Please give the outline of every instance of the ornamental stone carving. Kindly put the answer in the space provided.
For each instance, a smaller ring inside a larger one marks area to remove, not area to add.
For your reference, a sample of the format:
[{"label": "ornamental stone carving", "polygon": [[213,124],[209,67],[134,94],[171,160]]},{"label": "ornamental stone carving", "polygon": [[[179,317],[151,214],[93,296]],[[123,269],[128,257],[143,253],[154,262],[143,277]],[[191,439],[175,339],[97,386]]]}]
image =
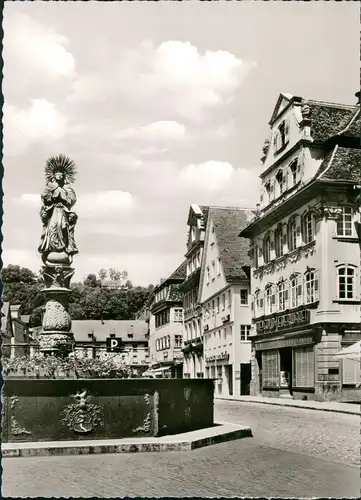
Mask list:
[{"label": "ornamental stone carving", "polygon": [[68,310],[68,300],[70,292],[70,282],[75,270],[70,266],[73,260],[73,256],[78,253],[74,235],[74,231],[77,220],[77,215],[72,209],[76,201],[76,195],[70,184],[75,181],[76,168],[75,163],[69,158],[63,155],[49,157],[46,163],[45,170],[46,187],[41,197],[43,204],[40,212],[40,216],[43,226],[39,250],[44,265],[41,272],[45,285],[43,292],[47,299],[43,319],[42,331],[39,337],[40,351],[44,354],[57,354],[65,357],[71,351],[73,343],[73,335],[71,331],[71,320]]},{"label": "ornamental stone carving", "polygon": [[305,100],[302,104],[301,109],[302,118],[305,119],[309,119],[311,116],[311,109],[309,105]]},{"label": "ornamental stone carving", "polygon": [[342,215],[343,211],[342,212],[342,207],[334,206],[325,206],[324,209],[324,216],[328,219],[332,220],[336,220]]}]

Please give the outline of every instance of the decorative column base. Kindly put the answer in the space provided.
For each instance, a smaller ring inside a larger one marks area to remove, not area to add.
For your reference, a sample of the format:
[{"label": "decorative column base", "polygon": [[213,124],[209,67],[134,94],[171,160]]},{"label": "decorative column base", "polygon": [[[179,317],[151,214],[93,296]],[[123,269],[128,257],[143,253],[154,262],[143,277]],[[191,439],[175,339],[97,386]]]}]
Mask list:
[{"label": "decorative column base", "polygon": [[39,337],[39,341],[40,353],[44,355],[48,355],[55,356],[64,357],[68,356],[73,349],[74,340],[72,332],[60,333],[56,331],[52,332],[41,332]]}]

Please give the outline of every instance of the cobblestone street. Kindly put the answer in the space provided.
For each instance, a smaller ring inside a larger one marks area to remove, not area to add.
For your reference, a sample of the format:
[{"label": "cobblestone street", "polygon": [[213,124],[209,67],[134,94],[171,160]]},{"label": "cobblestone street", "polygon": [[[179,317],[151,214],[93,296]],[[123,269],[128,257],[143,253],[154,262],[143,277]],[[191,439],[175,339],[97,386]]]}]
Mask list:
[{"label": "cobblestone street", "polygon": [[84,497],[161,496],[223,496],[344,497],[360,497],[360,481],[358,464],[359,450],[359,417],[350,415],[238,402],[216,401],[216,420],[247,424],[252,427],[254,438],[248,438],[185,452],[74,456],[30,458],[11,458],[3,460],[3,497],[61,497],[80,496]]}]

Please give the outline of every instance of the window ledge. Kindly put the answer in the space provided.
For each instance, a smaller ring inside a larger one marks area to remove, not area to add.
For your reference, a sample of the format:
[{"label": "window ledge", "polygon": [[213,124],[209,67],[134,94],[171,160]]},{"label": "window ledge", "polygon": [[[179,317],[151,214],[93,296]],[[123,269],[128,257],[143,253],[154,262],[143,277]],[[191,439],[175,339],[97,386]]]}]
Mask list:
[{"label": "window ledge", "polygon": [[333,236],[332,239],[339,241],[351,243],[357,243],[359,242],[359,238],[355,236]]},{"label": "window ledge", "polygon": [[358,306],[361,302],[360,299],[346,299],[336,298],[332,300],[333,303],[350,304],[358,304]]}]

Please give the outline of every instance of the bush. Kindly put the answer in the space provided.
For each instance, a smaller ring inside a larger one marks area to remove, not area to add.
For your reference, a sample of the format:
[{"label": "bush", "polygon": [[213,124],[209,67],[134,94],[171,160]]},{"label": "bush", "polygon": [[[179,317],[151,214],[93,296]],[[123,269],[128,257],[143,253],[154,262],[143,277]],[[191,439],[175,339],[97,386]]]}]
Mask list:
[{"label": "bush", "polygon": [[127,378],[131,372],[128,366],[117,366],[110,360],[66,358],[66,359],[50,356],[37,356],[32,358],[26,357],[19,357],[12,359],[2,359],[4,377],[19,378],[25,377],[34,378],[45,378],[49,379],[68,378],[74,379],[85,378]]}]

